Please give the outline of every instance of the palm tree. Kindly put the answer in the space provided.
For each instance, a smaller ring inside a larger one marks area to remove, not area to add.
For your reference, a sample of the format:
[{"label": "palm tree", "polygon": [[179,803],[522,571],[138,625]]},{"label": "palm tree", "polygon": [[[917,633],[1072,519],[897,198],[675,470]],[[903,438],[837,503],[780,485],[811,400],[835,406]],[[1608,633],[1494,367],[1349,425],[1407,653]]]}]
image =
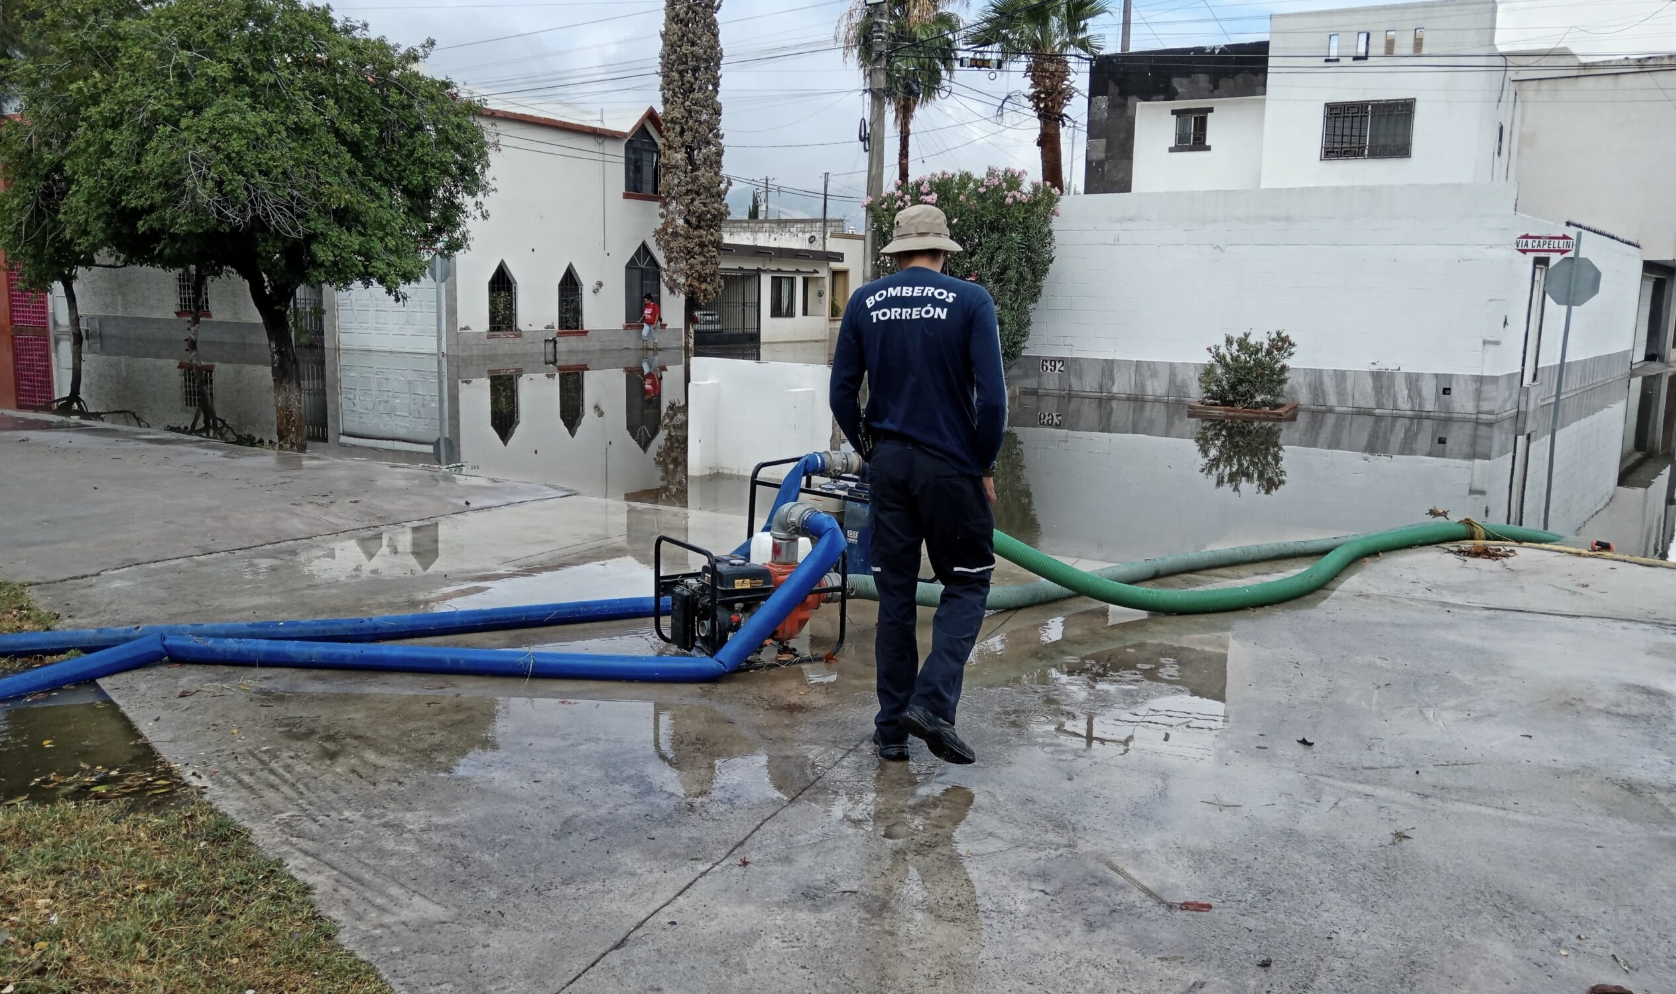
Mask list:
[{"label": "palm tree", "polygon": [[909,183],[910,136],[913,117],[918,108],[936,99],[955,67],[960,18],[948,8],[953,0],[886,0],[882,4],[856,0],[840,22],[838,34],[847,55],[866,65],[874,24],[882,18],[886,26],[885,35],[890,57],[887,63],[886,85],[899,133],[898,164],[900,183]]},{"label": "palm tree", "polygon": [[1064,190],[1060,126],[1074,89],[1071,55],[1098,55],[1102,40],[1090,30],[1091,21],[1112,12],[1107,0],[991,0],[968,41],[974,46],[992,49],[1006,62],[1024,61],[1030,86],[1028,97],[1038,119],[1043,181],[1056,189]]}]

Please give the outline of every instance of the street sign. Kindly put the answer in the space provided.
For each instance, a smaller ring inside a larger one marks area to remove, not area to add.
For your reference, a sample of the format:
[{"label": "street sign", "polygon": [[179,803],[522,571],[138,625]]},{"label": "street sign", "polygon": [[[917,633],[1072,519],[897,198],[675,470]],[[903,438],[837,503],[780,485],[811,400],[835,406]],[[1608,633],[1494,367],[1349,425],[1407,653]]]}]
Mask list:
[{"label": "street sign", "polygon": [[1545,283],[1547,296],[1557,304],[1564,306],[1581,306],[1596,296],[1600,290],[1601,272],[1590,260],[1576,257],[1567,257],[1554,264],[1547,275]]},{"label": "street sign", "polygon": [[1571,235],[1563,233],[1556,235],[1535,235],[1526,233],[1516,240],[1516,249],[1523,254],[1545,254],[1568,255],[1573,251],[1574,240]]}]

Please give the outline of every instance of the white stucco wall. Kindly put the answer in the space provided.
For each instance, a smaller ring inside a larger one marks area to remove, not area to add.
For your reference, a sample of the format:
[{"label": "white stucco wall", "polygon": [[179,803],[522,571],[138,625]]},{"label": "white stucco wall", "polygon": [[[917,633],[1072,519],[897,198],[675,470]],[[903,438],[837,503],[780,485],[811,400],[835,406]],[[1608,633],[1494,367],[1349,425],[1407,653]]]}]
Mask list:
[{"label": "white stucco wall", "polygon": [[[96,315],[118,315],[169,318],[176,313],[179,302],[177,272],[134,266],[118,268],[94,267],[80,271],[76,283],[78,309],[84,317]],[[206,289],[210,315],[213,320],[259,323],[261,319],[250,298],[248,284],[238,276],[223,276],[208,280]],[[61,327],[67,323],[66,306],[61,287],[55,287],[53,295],[56,321]]]},{"label": "white stucco wall", "polygon": [[[1496,4],[1491,0],[1449,0],[1445,2],[1373,6],[1273,16],[1271,24],[1271,43],[1263,149],[1262,186],[1267,187],[1423,183],[1480,183],[1505,178],[1506,141],[1498,157],[1497,126],[1511,121],[1512,91],[1503,71],[1435,71],[1453,65],[1483,66],[1495,48]],[[1321,160],[1323,109],[1327,102],[1415,98],[1412,157],[1399,159]],[[1358,32],[1370,33],[1370,56],[1364,61],[1354,60]],[[1339,62],[1327,62],[1329,35],[1339,34]],[[1396,56],[1384,56],[1386,30],[1396,30]],[[1426,29],[1423,54],[1412,54],[1415,28]]]},{"label": "white stucco wall", "polygon": [[[1561,230],[1561,226],[1513,213],[1513,187],[1484,184],[1094,195],[1066,199],[1055,229],[1056,257],[1032,322],[1031,354],[1173,362],[1202,362],[1205,348],[1231,332],[1285,330],[1299,343],[1294,366],[1495,375],[1521,369],[1531,261],[1513,249],[1520,234]],[[1570,359],[1630,349],[1641,273],[1638,252],[1620,243],[1586,235],[1585,252],[1604,271],[1601,297],[1574,315]],[[1543,362],[1557,362],[1562,315],[1550,310],[1543,342]]]},{"label": "white stucco wall", "polygon": [[1573,220],[1640,242],[1648,260],[1676,260],[1676,182],[1672,182],[1671,163],[1676,160],[1676,106],[1669,95],[1676,92],[1676,67],[1653,74],[1632,67],[1600,67],[1598,76],[1579,78],[1577,71],[1547,70],[1518,81],[1517,148],[1513,165],[1521,212]]},{"label": "white stucco wall", "polygon": [[[663,261],[652,234],[658,223],[659,203],[624,197],[623,140],[513,120],[483,118],[483,124],[498,147],[491,153],[491,178],[496,190],[484,201],[489,217],[471,222],[471,246],[456,258],[457,322],[461,332],[482,334],[488,330],[488,281],[504,259],[518,287],[518,326],[528,337],[544,337],[543,330],[557,325],[559,284],[568,266],[574,266],[581,285],[584,328],[621,330],[625,322],[625,267],[643,242]],[[683,310],[681,298],[663,288],[662,307],[666,322],[679,327]]]},{"label": "white stucco wall", "polygon": [[830,447],[832,422],[828,400],[830,370],[822,365],[734,360],[697,357],[693,361],[691,416],[689,430],[688,469],[692,476],[719,474],[745,475],[764,460],[823,451]]},{"label": "white stucco wall", "polygon": [[[1260,185],[1263,161],[1264,97],[1139,103],[1135,122],[1133,192],[1152,192],[1194,190],[1253,189]],[[1210,107],[1206,132],[1208,151],[1170,152],[1176,138],[1176,109]]]}]

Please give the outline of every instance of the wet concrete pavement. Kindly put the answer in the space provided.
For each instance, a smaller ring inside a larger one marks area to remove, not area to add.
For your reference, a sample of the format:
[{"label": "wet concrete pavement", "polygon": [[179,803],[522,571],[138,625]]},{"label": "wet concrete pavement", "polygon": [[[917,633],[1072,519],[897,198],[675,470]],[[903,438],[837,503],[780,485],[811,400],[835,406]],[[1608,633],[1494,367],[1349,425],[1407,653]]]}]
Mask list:
[{"label": "wet concrete pavement", "polygon": [[[142,732],[311,885],[349,943],[404,991],[1026,991],[1584,990],[1599,982],[1664,993],[1676,985],[1676,886],[1665,869],[1676,855],[1676,659],[1671,608],[1676,572],[1527,550],[1502,563],[1422,549],[1362,565],[1328,590],[1288,607],[1197,618],[1152,617],[1077,601],[990,617],[969,673],[960,726],[981,756],[976,767],[943,767],[918,749],[908,766],[881,765],[865,746],[871,712],[870,606],[855,606],[852,647],[839,663],[740,674],[714,686],[680,687],[191,667],[157,668],[103,681]],[[659,530],[722,546],[743,527],[735,517],[572,497],[443,517],[434,533],[401,523],[183,561],[136,565],[37,588],[38,600],[82,623],[352,613],[636,592],[649,584],[648,549]],[[461,639],[484,645],[656,645],[644,625],[620,624]]]}]

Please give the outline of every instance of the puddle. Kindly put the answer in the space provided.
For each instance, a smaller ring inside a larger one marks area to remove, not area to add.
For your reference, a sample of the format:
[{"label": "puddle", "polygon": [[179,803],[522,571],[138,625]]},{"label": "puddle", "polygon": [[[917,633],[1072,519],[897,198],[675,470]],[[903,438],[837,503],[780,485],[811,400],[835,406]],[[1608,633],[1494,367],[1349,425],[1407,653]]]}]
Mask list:
[{"label": "puddle", "polygon": [[46,701],[0,706],[0,800],[11,803],[20,799],[36,802],[124,797],[147,802],[166,801],[173,780],[170,770],[114,702],[92,686],[54,693]]}]

